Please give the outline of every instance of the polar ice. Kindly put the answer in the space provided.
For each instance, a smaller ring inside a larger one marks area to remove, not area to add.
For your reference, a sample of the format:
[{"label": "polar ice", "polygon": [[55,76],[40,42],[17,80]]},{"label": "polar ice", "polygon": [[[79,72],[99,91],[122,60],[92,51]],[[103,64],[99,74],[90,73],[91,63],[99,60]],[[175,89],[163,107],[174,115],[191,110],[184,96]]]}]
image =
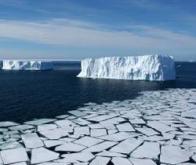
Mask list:
[{"label": "polar ice", "polygon": [[81,71],[78,76],[78,77],[89,78],[95,78],[116,79],[138,80],[160,81],[175,80],[176,77],[175,66],[174,60],[172,56],[162,55],[146,55],[142,56],[138,56],[118,57],[106,57],[94,59],[93,58],[85,59],[81,61]]},{"label": "polar ice", "polygon": [[53,69],[53,65],[52,62],[48,61],[44,61],[28,60],[3,60],[2,63],[2,69],[5,70],[49,70]]}]

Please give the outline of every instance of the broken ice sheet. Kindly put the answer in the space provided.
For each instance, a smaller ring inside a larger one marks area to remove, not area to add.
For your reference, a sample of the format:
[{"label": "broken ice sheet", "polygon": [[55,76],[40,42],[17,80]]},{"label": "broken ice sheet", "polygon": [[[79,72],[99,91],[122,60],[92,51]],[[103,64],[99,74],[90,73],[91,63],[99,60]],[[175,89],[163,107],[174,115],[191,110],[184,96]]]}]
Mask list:
[{"label": "broken ice sheet", "polygon": [[87,136],[83,137],[78,140],[74,141],[74,143],[79,144],[84,146],[89,147],[102,142],[103,140],[91,137]]},{"label": "broken ice sheet", "polygon": [[147,136],[158,135],[159,133],[150,128],[146,127],[141,127],[143,128],[136,128],[136,130],[137,130],[143,134],[145,134]]},{"label": "broken ice sheet", "polygon": [[97,137],[107,135],[107,133],[106,129],[91,129],[91,136],[93,137]]},{"label": "broken ice sheet", "polygon": [[76,144],[69,142],[67,143],[65,143],[55,148],[55,151],[59,151],[74,152],[78,152],[86,148],[87,147],[81,146],[83,145]]},{"label": "broken ice sheet", "polygon": [[108,151],[104,150],[103,152],[97,154],[97,156],[111,157],[126,157],[126,155],[120,153]]},{"label": "broken ice sheet", "polygon": [[68,135],[68,134],[67,130],[60,128],[55,128],[57,129],[49,130],[45,130],[40,132],[40,134],[41,134],[47,138],[52,140],[59,139],[62,137],[64,137]]},{"label": "broken ice sheet", "polygon": [[134,139],[128,139],[121,142],[117,145],[111,148],[110,151],[120,153],[128,154],[136,148],[141,144],[142,144],[143,141],[139,140],[132,138]]},{"label": "broken ice sheet", "polygon": [[31,163],[32,164],[36,164],[49,161],[54,160],[59,158],[59,154],[55,152],[54,152],[42,147],[43,148],[37,148],[32,150]]},{"label": "broken ice sheet", "polygon": [[109,148],[117,144],[116,142],[106,141],[103,142],[98,144],[90,147],[84,150],[86,152],[100,152]]},{"label": "broken ice sheet", "polygon": [[132,165],[132,163],[128,160],[130,159],[119,157],[113,157],[112,159],[112,163],[115,165]]},{"label": "broken ice sheet", "polygon": [[94,155],[92,153],[88,152],[80,152],[78,153],[65,154],[61,156],[63,157],[71,161],[71,162],[78,161],[83,162],[87,162],[93,159],[94,157]]},{"label": "broken ice sheet", "polygon": [[160,147],[159,143],[153,142],[144,142],[144,144],[139,147],[132,153],[131,152],[131,157],[138,158],[145,158],[154,159],[158,159],[158,157],[160,153]]},{"label": "broken ice sheet", "polygon": [[4,164],[8,164],[20,162],[24,162],[28,161],[28,157],[25,149],[20,147],[21,148],[11,149],[0,151],[0,154]]},{"label": "broken ice sheet", "polygon": [[105,140],[114,141],[121,141],[127,139],[131,137],[135,137],[139,135],[136,133],[122,132],[118,132],[120,133],[117,133],[109,135],[98,137]]},{"label": "broken ice sheet", "polygon": [[122,123],[124,124],[119,124],[117,125],[117,129],[120,131],[127,132],[131,131],[135,131],[135,130],[130,123]]},{"label": "broken ice sheet", "polygon": [[130,162],[131,161],[133,165],[156,165],[156,164],[153,160],[149,159],[140,159],[130,158]]},{"label": "broken ice sheet", "polygon": [[161,149],[160,161],[163,163],[174,164],[182,163],[188,161],[190,157],[190,153],[189,153],[185,150],[184,150],[177,146],[171,146],[167,145],[169,146],[163,146]]},{"label": "broken ice sheet", "polygon": [[26,134],[22,135],[22,139],[27,149],[28,148],[35,148],[42,147],[43,146],[43,142],[42,141],[36,133],[28,133],[30,134]]},{"label": "broken ice sheet", "polygon": [[9,142],[4,142],[4,143],[0,145],[0,149],[3,150],[15,148],[19,148],[23,146],[18,142],[15,141],[11,142],[13,141]]},{"label": "broken ice sheet", "polygon": [[107,165],[110,160],[110,158],[98,156],[88,165]]}]

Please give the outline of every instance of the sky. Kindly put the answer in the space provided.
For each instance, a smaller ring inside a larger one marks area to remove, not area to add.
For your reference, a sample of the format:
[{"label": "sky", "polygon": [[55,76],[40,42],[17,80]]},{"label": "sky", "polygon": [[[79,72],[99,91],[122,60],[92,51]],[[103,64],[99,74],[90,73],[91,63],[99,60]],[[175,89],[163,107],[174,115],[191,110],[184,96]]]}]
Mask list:
[{"label": "sky", "polygon": [[182,60],[185,61],[196,60],[196,0],[0,0],[0,59],[47,59],[78,60],[91,57],[95,58],[105,56],[125,56],[155,54],[164,54],[173,56],[178,61]]}]

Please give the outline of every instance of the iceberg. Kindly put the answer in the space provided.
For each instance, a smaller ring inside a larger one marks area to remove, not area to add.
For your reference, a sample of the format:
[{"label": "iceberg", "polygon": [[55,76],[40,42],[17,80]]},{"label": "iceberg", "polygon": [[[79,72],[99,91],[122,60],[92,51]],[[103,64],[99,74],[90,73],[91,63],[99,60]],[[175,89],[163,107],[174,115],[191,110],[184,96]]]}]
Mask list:
[{"label": "iceberg", "polygon": [[138,56],[118,57],[105,57],[96,59],[88,58],[90,59],[85,59],[81,61],[81,71],[77,77],[86,78],[93,78],[116,79],[137,80],[159,81],[175,80],[176,76],[175,67],[175,63],[173,57],[164,55],[146,55],[142,56]]},{"label": "iceberg", "polygon": [[52,62],[48,61],[41,61],[25,60],[3,60],[2,63],[2,69],[5,70],[51,70],[53,69],[53,65]]}]

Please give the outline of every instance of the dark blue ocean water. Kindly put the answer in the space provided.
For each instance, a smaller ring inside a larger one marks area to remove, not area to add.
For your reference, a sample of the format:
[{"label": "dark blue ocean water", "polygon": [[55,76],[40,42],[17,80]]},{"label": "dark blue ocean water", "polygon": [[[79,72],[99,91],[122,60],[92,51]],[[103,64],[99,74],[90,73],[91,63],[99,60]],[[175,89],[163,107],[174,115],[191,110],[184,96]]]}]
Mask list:
[{"label": "dark blue ocean water", "polygon": [[0,121],[7,120],[21,122],[38,118],[54,117],[58,115],[65,114],[68,110],[72,110],[83,105],[84,103],[91,102],[101,103],[104,102],[110,102],[116,100],[120,100],[131,99],[137,96],[140,91],[151,90],[163,90],[169,88],[196,88],[196,63],[180,62],[176,63],[177,77],[177,81],[163,82],[130,81],[124,80],[110,80],[100,79],[98,80],[77,78],[76,76],[80,71],[80,62],[55,62],[55,70],[51,71],[0,71]]}]

